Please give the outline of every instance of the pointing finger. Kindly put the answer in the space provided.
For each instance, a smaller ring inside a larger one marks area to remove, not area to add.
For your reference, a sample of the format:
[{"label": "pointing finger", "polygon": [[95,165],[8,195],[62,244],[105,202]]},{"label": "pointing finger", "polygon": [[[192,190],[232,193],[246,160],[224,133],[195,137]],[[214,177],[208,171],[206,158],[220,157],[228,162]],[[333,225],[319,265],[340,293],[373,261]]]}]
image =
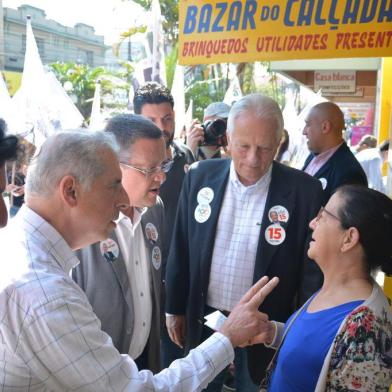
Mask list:
[{"label": "pointing finger", "polygon": [[249,301],[249,305],[254,308],[259,309],[258,308],[264,300],[272,291],[278,284],[279,282],[279,278],[275,277],[274,277],[267,283],[257,291]]},{"label": "pointing finger", "polygon": [[240,301],[240,303],[245,303],[251,300],[260,289],[264,286],[265,286],[268,281],[269,278],[267,276],[263,276],[260,280],[253,285],[242,298]]}]

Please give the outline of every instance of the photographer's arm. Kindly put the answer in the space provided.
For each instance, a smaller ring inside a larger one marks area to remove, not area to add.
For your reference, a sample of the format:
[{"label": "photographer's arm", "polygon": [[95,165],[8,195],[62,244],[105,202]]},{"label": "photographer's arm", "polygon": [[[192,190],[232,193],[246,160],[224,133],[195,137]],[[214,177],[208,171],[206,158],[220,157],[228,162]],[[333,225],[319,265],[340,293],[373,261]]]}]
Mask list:
[{"label": "photographer's arm", "polygon": [[204,140],[204,131],[200,123],[197,119],[194,119],[191,124],[190,128],[188,129],[187,130],[187,139],[186,143],[188,146],[192,151],[194,155],[196,154],[198,147]]}]

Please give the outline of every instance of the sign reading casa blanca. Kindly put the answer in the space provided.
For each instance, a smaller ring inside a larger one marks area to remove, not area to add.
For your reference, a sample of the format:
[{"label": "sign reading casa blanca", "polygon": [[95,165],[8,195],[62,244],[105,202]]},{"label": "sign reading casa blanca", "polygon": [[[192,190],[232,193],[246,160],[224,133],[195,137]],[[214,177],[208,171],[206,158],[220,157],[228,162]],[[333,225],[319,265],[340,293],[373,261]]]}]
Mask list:
[{"label": "sign reading casa blanca", "polygon": [[316,92],[320,90],[324,93],[356,93],[356,71],[338,71],[340,70],[332,71],[314,71],[314,89]]},{"label": "sign reading casa blanca", "polygon": [[242,62],[260,60],[270,60],[349,57],[392,57],[392,0],[253,0],[231,1],[209,0],[180,0],[180,63],[187,64],[222,62]]}]

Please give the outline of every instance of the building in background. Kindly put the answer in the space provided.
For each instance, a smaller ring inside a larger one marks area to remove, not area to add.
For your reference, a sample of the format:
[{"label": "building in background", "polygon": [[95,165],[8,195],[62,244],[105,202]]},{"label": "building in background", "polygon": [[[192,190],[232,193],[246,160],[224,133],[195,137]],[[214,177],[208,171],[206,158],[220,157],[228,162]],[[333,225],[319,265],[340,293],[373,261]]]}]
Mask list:
[{"label": "building in background", "polygon": [[39,52],[43,63],[46,64],[58,61],[67,62],[77,62],[90,65],[92,67],[104,65],[105,51],[107,47],[104,43],[104,36],[96,35],[94,28],[88,24],[78,23],[73,27],[65,26],[53,20],[46,18],[46,14],[44,10],[28,5],[23,5],[15,9],[5,7],[4,9],[0,0],[0,70],[13,71],[21,72],[23,69],[25,48],[26,44],[26,19],[27,15],[31,15],[32,25]]}]

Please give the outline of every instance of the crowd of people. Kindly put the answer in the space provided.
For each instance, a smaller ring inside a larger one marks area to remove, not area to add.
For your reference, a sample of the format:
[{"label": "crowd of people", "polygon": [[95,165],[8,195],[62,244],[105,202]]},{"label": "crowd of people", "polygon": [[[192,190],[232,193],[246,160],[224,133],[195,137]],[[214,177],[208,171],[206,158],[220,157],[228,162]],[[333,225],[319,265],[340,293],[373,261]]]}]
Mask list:
[{"label": "crowd of people", "polygon": [[[328,101],[314,106],[308,114],[304,131],[310,153],[302,170],[291,168],[284,157],[288,141],[280,108],[274,100],[260,94],[245,95],[231,106],[216,102],[206,108],[203,123],[192,121],[185,144],[174,139],[175,119],[173,98],[167,88],[151,81],[134,92],[134,114],[120,114],[108,119],[104,131],[63,131],[50,136],[29,163],[24,186],[24,202],[15,217],[0,231],[0,243],[7,255],[0,267],[0,385],[3,391],[68,390],[99,391],[220,391],[231,373],[236,391],[388,391],[392,378],[392,313],[387,299],[373,277],[376,270],[392,274],[392,200],[369,186],[365,171],[343,139],[344,117],[338,105]],[[22,150],[19,139],[6,133],[4,122],[0,122],[1,192],[7,188],[6,163],[17,159]],[[7,206],[0,204],[1,226],[7,224]],[[206,318],[215,320],[214,326],[205,322]]]}]

